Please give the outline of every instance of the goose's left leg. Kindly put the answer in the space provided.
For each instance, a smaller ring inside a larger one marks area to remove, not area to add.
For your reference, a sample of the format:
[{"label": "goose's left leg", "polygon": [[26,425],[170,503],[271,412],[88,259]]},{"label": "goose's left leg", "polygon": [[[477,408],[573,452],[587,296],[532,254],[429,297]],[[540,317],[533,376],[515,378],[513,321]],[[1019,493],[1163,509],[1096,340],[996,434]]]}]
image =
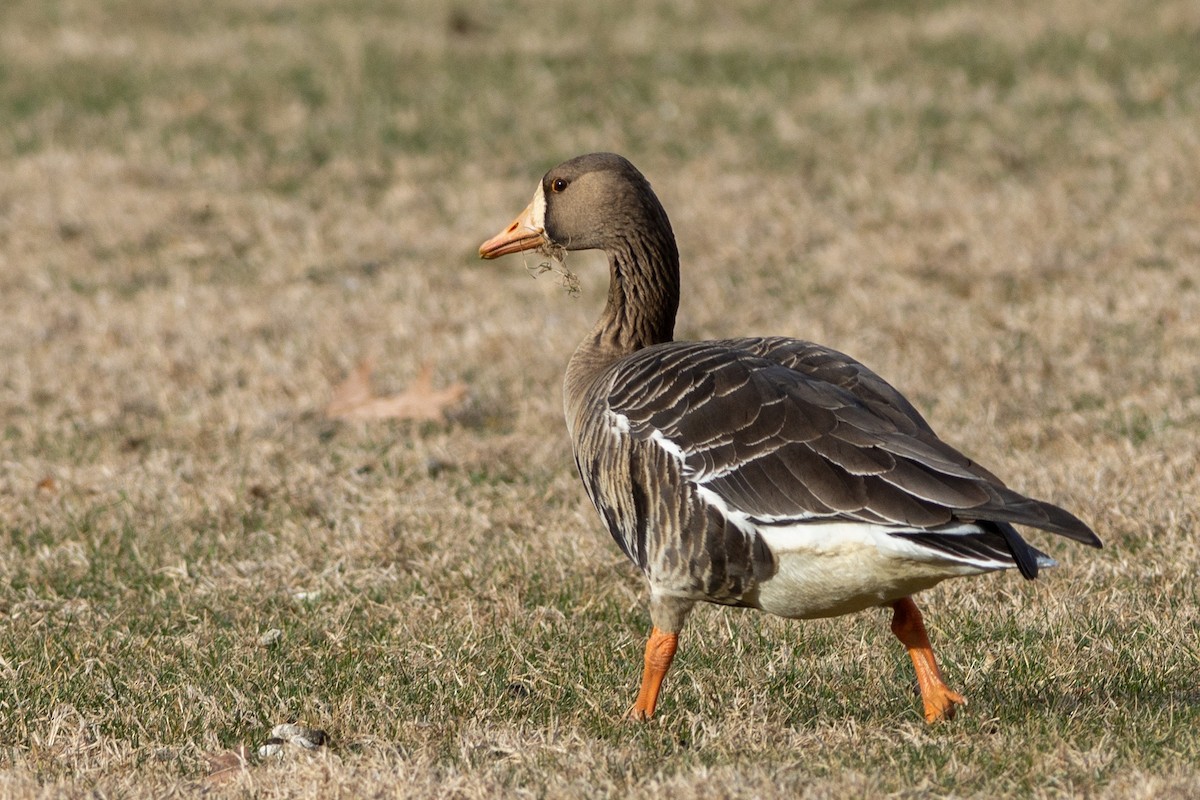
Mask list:
[{"label": "goose's left leg", "polygon": [[947,687],[942,678],[919,609],[909,596],[893,603],[894,616],[890,629],[905,646],[913,664],[924,706],[926,721],[930,723],[943,719],[953,719],[957,705],[966,705],[965,698]]},{"label": "goose's left leg", "polygon": [[694,603],[674,598],[652,595],[650,606],[653,627],[646,647],[641,687],[635,703],[625,716],[632,720],[648,720],[653,716],[663,681],[670,667],[677,649],[679,633]]}]

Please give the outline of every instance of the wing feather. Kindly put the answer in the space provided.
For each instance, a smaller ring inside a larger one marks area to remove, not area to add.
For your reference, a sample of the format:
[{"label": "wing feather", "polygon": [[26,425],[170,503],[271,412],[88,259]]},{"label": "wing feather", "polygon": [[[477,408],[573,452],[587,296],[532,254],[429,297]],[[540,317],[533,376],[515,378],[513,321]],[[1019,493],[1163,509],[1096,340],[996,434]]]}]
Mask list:
[{"label": "wing feather", "polygon": [[926,544],[948,534],[936,530],[961,520],[990,524],[986,539],[967,544],[959,533],[954,548],[991,552],[1002,545],[1027,577],[1037,573],[1037,555],[1008,523],[1031,525],[1098,547],[1100,543],[1088,526],[1064,509],[1014,493],[991,473],[940,440],[916,409],[896,390],[864,366],[843,354],[804,341],[773,338],[666,344],[639,351],[614,373],[608,398],[609,410],[629,421],[630,435],[644,439],[656,438],[682,459],[684,477],[732,512],[770,525],[772,520],[841,520],[888,524]]}]

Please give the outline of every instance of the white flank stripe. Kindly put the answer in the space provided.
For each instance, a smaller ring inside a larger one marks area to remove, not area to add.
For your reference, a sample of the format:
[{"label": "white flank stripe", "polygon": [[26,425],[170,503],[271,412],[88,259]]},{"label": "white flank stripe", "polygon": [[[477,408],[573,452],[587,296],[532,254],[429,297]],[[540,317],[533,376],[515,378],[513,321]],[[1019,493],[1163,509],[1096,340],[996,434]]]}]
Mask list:
[{"label": "white flank stripe", "polygon": [[609,410],[606,412],[609,423],[609,431],[615,435],[621,435],[630,433],[631,429],[628,417],[620,413]]},{"label": "white flank stripe", "polygon": [[696,490],[699,497],[725,517],[729,522],[745,532],[752,534],[759,530],[746,513],[730,507],[722,497],[712,490],[702,485],[697,485]]},{"label": "white flank stripe", "polygon": [[[894,527],[865,522],[825,521],[814,515],[807,517],[813,521],[801,521],[786,525],[773,525],[771,521],[782,519],[795,520],[797,516],[779,517],[753,517],[745,512],[731,507],[719,494],[703,485],[696,485],[697,495],[739,529],[759,536],[773,553],[779,554],[797,552],[819,553],[841,551],[848,547],[869,547],[893,557],[925,562],[956,562],[984,568],[1007,569],[1013,564],[996,560],[965,556],[959,556],[930,548],[908,539],[891,535],[904,530]],[[981,532],[978,527],[968,522],[938,533],[966,535]]]},{"label": "white flank stripe", "polygon": [[890,550],[907,551],[905,555],[920,558],[923,553],[927,558],[929,550],[906,540],[889,536],[889,527],[875,524],[839,521],[803,523],[789,526],[764,526],[759,528],[760,535],[773,552],[814,551],[840,550],[848,545],[860,545]]},{"label": "white flank stripe", "polygon": [[679,445],[669,439],[659,430],[655,429],[650,436],[650,440],[659,445],[662,449],[682,463],[685,461],[685,452]]},{"label": "white flank stripe", "polygon": [[[988,559],[959,556],[930,548],[908,539],[891,535],[900,532],[897,528],[870,523],[837,521],[839,522],[809,522],[786,526],[757,525],[756,531],[774,553],[802,552],[819,553],[843,550],[848,547],[869,547],[889,556],[923,562],[955,562],[985,568],[999,569],[1011,567],[1011,563]],[[965,525],[957,532],[966,533],[969,527]]]}]

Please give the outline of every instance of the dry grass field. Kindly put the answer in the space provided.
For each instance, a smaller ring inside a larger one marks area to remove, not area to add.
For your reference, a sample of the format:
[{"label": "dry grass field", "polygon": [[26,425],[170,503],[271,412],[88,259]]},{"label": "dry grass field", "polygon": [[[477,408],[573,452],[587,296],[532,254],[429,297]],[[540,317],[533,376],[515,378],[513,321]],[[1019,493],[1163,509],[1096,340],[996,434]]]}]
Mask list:
[{"label": "dry grass field", "polygon": [[[1200,458],[1200,7],[1192,0],[727,2],[459,3],[424,0],[8,0],[0,6],[0,797],[548,797],[1200,797]],[[856,355],[904,390],[944,437],[1022,490],[1073,509],[1106,540],[1102,552],[1032,534],[1062,565],[1031,584],[1013,573],[942,585],[922,600],[949,681],[971,700],[954,723],[926,727],[912,692],[911,668],[882,611],[805,624],[706,606],[691,618],[656,720],[641,727],[619,721],[634,696],[648,624],[641,581],[610,541],[578,485],[561,416],[560,374],[602,304],[606,273],[594,253],[570,256],[582,290],[570,297],[551,274],[532,279],[517,257],[481,264],[475,248],[524,206],[545,168],[598,148],[625,153],[650,177],[672,216],[685,267],[679,338],[781,333],[815,340]],[[333,421],[324,412],[336,386],[366,358],[379,394],[403,392],[428,364],[435,386],[467,385],[445,421]],[[257,757],[273,726],[293,720],[327,731],[326,748]],[[243,744],[249,764],[220,771]]]}]

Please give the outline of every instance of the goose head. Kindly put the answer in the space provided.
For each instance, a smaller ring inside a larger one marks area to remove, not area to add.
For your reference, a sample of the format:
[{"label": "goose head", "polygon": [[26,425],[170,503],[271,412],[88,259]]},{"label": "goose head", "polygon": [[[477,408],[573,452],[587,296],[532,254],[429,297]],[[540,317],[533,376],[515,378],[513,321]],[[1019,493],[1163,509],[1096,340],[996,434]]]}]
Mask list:
[{"label": "goose head", "polygon": [[667,216],[645,177],[626,158],[610,153],[593,153],[568,160],[548,171],[539,184],[529,205],[503,230],[480,246],[480,256],[486,259],[547,246],[557,246],[569,250],[597,249],[611,251],[640,237],[651,236],[673,240]]}]

